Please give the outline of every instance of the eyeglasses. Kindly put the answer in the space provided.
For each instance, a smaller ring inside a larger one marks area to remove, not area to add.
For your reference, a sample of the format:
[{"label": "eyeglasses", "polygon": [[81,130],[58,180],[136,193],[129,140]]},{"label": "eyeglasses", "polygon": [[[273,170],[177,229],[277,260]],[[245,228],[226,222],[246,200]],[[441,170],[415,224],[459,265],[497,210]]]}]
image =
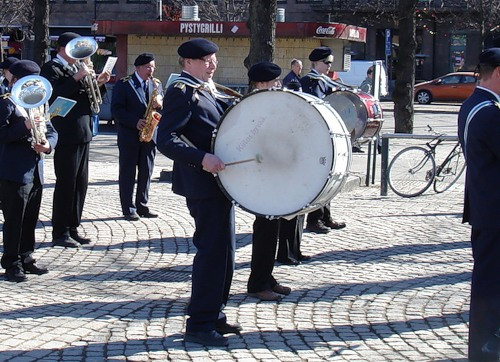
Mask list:
[{"label": "eyeglasses", "polygon": [[202,60],[205,64],[206,66],[210,66],[211,64],[215,66],[219,65],[218,64],[218,60],[214,59],[216,60],[210,59],[205,59],[201,58],[198,60]]}]

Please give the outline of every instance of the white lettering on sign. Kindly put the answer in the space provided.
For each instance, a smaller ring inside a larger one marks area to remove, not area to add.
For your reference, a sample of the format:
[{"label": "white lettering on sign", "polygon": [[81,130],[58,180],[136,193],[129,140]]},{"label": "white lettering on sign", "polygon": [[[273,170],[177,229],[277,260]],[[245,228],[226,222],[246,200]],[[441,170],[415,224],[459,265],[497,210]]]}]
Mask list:
[{"label": "white lettering on sign", "polygon": [[335,28],[330,26],[331,27],[325,27],[319,26],[316,30],[316,34],[321,35],[334,35],[335,33]]},{"label": "white lettering on sign", "polygon": [[360,34],[359,35],[359,30],[357,29],[350,29],[349,32],[349,37],[352,38],[359,38]]},{"label": "white lettering on sign", "polygon": [[193,23],[185,22],[180,22],[180,33],[196,33],[215,34],[219,34],[223,33],[223,23],[201,23],[197,22]]}]

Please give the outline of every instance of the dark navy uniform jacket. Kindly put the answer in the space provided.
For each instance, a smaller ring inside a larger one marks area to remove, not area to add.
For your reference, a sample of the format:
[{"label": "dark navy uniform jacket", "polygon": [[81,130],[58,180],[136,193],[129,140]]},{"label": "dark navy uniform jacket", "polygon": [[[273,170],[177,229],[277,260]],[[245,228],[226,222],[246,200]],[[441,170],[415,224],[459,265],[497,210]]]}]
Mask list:
[{"label": "dark navy uniform jacket", "polygon": [[300,79],[300,82],[302,87],[302,91],[309,94],[313,95],[321,99],[332,93],[333,89],[324,82],[320,80],[312,78],[311,75],[320,77],[320,73],[313,69],[311,71]]},{"label": "dark navy uniform jacket", "polygon": [[[478,86],[473,93],[463,104],[460,110],[458,120],[458,132],[460,141],[466,156],[467,167],[466,176],[466,186],[464,206],[464,222],[468,222],[476,229],[499,228],[498,224],[500,217],[500,97],[492,92]],[[469,121],[468,125],[466,124],[468,116],[475,106],[487,100],[486,106],[478,111]]]},{"label": "dark navy uniform jacket", "polygon": [[[137,122],[144,117],[147,105],[142,86],[142,81],[138,79],[135,73],[133,75],[123,78],[114,85],[111,107],[112,114],[118,125],[118,134],[120,139],[129,142],[135,142],[139,143],[139,131],[137,128]],[[158,92],[163,95],[161,84],[157,78],[153,80],[159,84]],[[152,142],[156,142],[157,130],[154,131]],[[152,84],[150,84],[150,94],[152,90]],[[131,83],[133,83],[133,89]]]},{"label": "dark navy uniform jacket", "polygon": [[[61,64],[53,60],[43,64],[40,75],[48,79],[52,85],[53,91],[50,101],[51,104],[58,96],[60,96],[77,101],[75,105],[65,117],[53,117],[52,122],[59,135],[59,139],[58,143],[61,145],[70,145],[86,143],[91,141],[92,137],[92,131],[90,102],[87,94],[81,81],[77,83],[72,76],[75,73],[66,68]],[[100,86],[102,96],[105,91],[105,87]]]},{"label": "dark navy uniform jacket", "polygon": [[[38,169],[40,181],[43,185],[43,160],[40,155],[31,148],[31,131],[25,127],[25,117],[8,97],[8,93],[0,98],[0,179],[26,184],[33,181],[35,168],[38,163]],[[51,147],[51,150],[55,148],[58,139],[58,135],[51,123],[47,121],[47,128],[46,137]]]},{"label": "dark navy uniform jacket", "polygon": [[283,86],[284,87],[293,90],[297,91],[301,89],[300,77],[297,75],[292,71],[290,71],[285,77],[282,82]]},{"label": "dark navy uniform jacket", "polygon": [[[161,153],[174,160],[172,187],[173,192],[189,198],[208,198],[222,195],[214,176],[210,173],[203,170],[201,163],[206,153],[211,153],[211,141],[212,133],[224,111],[228,106],[224,101],[216,100],[209,92],[197,90],[190,86],[175,82],[168,87],[165,94],[161,121],[158,128],[157,147]],[[184,72],[180,75],[199,83],[195,78]]]}]

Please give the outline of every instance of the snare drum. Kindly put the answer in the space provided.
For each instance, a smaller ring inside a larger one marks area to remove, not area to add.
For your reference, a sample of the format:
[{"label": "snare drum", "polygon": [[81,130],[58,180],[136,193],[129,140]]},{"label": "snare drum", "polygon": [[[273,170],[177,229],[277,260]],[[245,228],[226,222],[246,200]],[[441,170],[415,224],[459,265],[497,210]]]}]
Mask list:
[{"label": "snare drum", "polygon": [[256,215],[272,218],[283,217],[289,218],[306,213],[324,205],[340,191],[347,177],[351,161],[351,150],[350,135],[336,111],[326,103],[311,95],[284,90],[259,90],[244,97],[226,111],[214,132],[212,142],[212,150],[223,162],[228,163],[249,159],[254,161],[228,165],[217,177],[219,185],[223,191],[235,204]]},{"label": "snare drum", "polygon": [[339,114],[344,122],[348,130],[351,134],[351,141],[359,139],[369,139],[375,137],[381,129],[383,122],[383,116],[380,102],[375,98],[369,94],[363,92],[337,91],[325,97],[324,100],[330,104]]}]

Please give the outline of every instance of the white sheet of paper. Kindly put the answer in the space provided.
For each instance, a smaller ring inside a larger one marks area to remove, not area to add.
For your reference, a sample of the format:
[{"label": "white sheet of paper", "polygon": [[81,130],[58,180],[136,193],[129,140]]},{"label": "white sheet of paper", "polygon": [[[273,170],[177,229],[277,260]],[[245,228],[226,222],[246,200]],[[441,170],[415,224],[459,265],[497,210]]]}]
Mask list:
[{"label": "white sheet of paper", "polygon": [[109,56],[107,60],[105,66],[104,64],[103,72],[108,71],[111,75],[112,73],[112,71],[117,61],[117,57]]}]

